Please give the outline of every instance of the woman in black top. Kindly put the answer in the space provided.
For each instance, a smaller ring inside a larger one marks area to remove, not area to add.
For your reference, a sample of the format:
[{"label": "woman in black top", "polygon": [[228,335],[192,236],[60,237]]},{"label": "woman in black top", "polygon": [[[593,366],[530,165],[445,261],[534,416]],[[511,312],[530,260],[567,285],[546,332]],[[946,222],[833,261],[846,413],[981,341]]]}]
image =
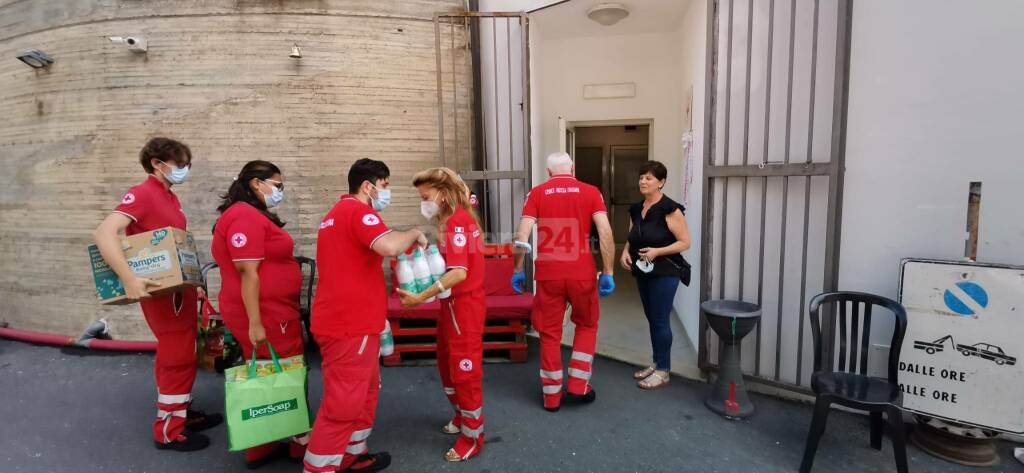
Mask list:
[{"label": "woman in black top", "polygon": [[630,232],[620,260],[621,265],[635,276],[645,314],[649,322],[654,364],[633,374],[640,388],[650,390],[661,388],[669,383],[671,337],[670,315],[676,291],[681,280],[688,285],[689,279],[689,266],[680,253],[690,248],[690,238],[684,215],[684,207],[662,193],[668,172],[662,163],[650,160],[639,170],[639,189],[644,198],[642,203],[634,204],[630,209]]}]

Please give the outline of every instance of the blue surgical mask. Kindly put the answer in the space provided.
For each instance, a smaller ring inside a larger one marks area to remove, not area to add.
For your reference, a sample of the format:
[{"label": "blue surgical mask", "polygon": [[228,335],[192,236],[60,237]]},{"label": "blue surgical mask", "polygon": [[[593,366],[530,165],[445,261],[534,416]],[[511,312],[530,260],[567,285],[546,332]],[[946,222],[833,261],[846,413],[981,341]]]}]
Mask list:
[{"label": "blue surgical mask", "polygon": [[160,162],[170,167],[170,173],[168,174],[160,171],[171,184],[181,184],[186,181],[190,170],[190,166],[181,167],[161,161]]},{"label": "blue surgical mask", "polygon": [[265,203],[268,208],[272,208],[277,206],[283,201],[284,197],[284,191],[269,181],[264,180],[263,182],[271,186],[272,191],[270,195],[263,194]]},{"label": "blue surgical mask", "polygon": [[390,205],[391,201],[391,189],[380,189],[375,186],[378,195],[376,199],[371,197],[371,201],[373,209],[378,212],[383,210]]}]

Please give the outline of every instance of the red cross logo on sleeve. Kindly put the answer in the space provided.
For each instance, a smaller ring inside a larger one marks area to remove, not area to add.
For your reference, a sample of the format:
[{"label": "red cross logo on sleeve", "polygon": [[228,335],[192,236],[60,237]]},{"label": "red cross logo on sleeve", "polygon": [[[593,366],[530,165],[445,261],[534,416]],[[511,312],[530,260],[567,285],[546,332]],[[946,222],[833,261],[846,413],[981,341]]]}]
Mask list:
[{"label": "red cross logo on sleeve", "polygon": [[247,243],[247,238],[245,234],[241,233],[235,233],[231,238],[231,242],[234,247],[239,248],[244,247]]}]

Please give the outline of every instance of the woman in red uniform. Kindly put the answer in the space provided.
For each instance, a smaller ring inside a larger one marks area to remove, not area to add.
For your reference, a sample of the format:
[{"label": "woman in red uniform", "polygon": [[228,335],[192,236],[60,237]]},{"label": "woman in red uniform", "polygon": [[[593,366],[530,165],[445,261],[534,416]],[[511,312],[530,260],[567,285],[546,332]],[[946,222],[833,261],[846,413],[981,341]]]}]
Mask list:
[{"label": "woman in red uniform", "polygon": [[451,296],[441,300],[441,312],[438,319],[437,357],[441,380],[446,394],[455,409],[454,419],[443,429],[446,433],[460,434],[454,446],[445,455],[446,460],[454,462],[466,460],[480,453],[484,442],[482,404],[482,360],[484,323],[486,314],[483,284],[484,278],[483,237],[477,219],[471,207],[468,187],[455,172],[447,168],[435,168],[421,172],[414,177],[413,184],[420,191],[422,215],[436,224],[447,271],[443,277],[427,290],[415,295],[399,290],[403,305],[411,307],[451,289]]},{"label": "woman in red uniform", "polygon": [[[225,325],[238,339],[245,357],[251,357],[255,346],[259,346],[256,356],[260,359],[270,359],[265,342],[269,342],[281,358],[303,355],[304,348],[299,310],[299,297],[302,279],[301,270],[293,255],[294,243],[289,234],[281,228],[285,225],[270,209],[280,204],[284,196],[284,179],[279,168],[270,162],[256,160],[246,164],[230,187],[218,209],[221,215],[215,225],[211,252],[220,269],[222,282],[218,300]],[[246,449],[245,460],[251,470],[289,452],[293,458],[302,458],[308,438],[307,434],[291,439],[290,446],[283,443],[273,443]]]},{"label": "woman in red uniform", "polygon": [[191,166],[192,156],[189,148],[184,144],[168,138],[152,138],[140,151],[139,162],[148,175],[147,179],[124,194],[120,205],[94,230],[94,239],[101,254],[120,279],[129,300],[139,301],[143,314],[157,341],[157,348],[154,371],[157,388],[157,416],[152,428],[155,447],[162,450],[189,451],[200,450],[209,445],[209,438],[197,432],[220,424],[224,418],[218,414],[207,414],[189,408],[192,400],[191,393],[197,370],[195,346],[197,331],[197,294],[194,288],[153,298],[149,293],[158,283],[134,275],[123,252],[119,232],[132,235],[170,226],[186,230],[187,220],[177,196],[171,191],[171,187],[185,182]]}]

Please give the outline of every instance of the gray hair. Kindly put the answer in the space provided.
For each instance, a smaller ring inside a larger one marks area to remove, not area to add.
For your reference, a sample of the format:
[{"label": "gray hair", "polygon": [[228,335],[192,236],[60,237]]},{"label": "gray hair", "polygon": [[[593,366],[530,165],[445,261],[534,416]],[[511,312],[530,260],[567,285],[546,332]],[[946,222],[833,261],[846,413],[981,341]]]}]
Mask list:
[{"label": "gray hair", "polygon": [[547,169],[554,174],[562,174],[571,173],[572,171],[573,164],[571,156],[565,152],[556,152],[550,154],[547,158]]}]

